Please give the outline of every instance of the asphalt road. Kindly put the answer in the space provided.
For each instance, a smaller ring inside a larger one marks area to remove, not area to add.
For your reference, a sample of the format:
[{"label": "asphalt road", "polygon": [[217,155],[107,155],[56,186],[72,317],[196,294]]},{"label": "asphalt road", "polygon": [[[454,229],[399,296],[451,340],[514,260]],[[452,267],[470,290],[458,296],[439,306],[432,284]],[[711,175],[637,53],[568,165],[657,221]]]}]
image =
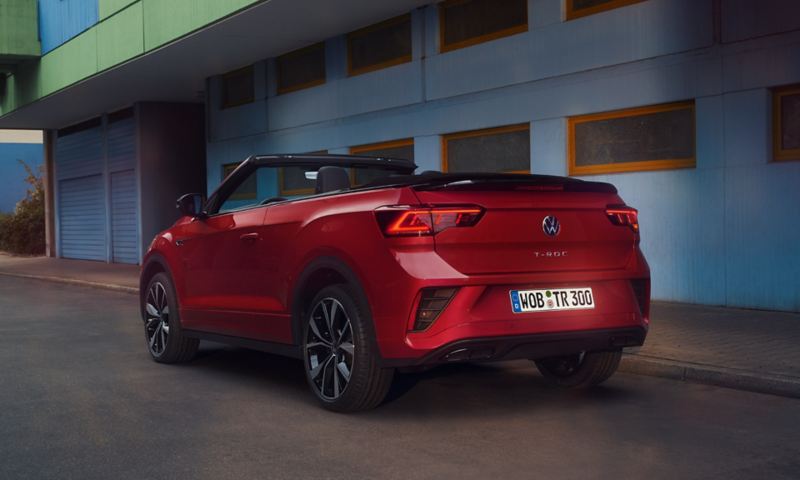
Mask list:
[{"label": "asphalt road", "polygon": [[549,389],[527,361],[485,366],[465,365],[403,377],[394,400],[376,410],[358,415],[331,414],[318,407],[303,381],[301,363],[261,353],[208,344],[194,362],[179,366],[157,365],[148,358],[134,295],[0,276],[0,478],[116,479],[401,478],[591,479],[596,478],[722,478],[800,479],[800,401],[791,399],[619,373],[602,387],[586,394]]}]

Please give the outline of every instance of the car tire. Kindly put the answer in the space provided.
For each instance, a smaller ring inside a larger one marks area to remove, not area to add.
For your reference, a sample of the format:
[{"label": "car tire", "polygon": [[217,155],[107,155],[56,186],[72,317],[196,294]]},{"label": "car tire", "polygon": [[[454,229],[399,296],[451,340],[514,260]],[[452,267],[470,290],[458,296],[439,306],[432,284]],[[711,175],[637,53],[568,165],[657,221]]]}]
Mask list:
[{"label": "car tire", "polygon": [[325,408],[337,412],[353,412],[371,409],[382,403],[391,387],[394,369],[382,368],[370,312],[366,300],[352,286],[341,284],[323,288],[314,297],[304,315],[302,347],[306,378],[311,389]]},{"label": "car tire", "polygon": [[536,366],[545,379],[557,386],[569,388],[588,388],[602,383],[612,376],[616,371],[619,365],[621,357],[621,350],[610,351],[588,352],[576,355],[546,358],[535,361]]},{"label": "car tire", "polygon": [[154,275],[148,283],[147,288],[141,300],[141,308],[147,348],[154,361],[167,364],[185,362],[193,359],[199,347],[199,339],[186,337],[181,328],[177,297],[172,281],[166,273],[161,272]]}]

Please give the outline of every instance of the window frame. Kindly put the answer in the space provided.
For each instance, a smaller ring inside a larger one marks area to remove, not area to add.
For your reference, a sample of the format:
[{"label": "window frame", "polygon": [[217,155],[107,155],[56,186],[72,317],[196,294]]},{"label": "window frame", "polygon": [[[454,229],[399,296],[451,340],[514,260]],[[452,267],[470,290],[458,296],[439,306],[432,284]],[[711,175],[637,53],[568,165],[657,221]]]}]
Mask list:
[{"label": "window frame", "polygon": [[[531,127],[529,122],[523,123],[502,126],[457,132],[442,135],[442,158],[441,160],[442,172],[445,173],[449,171],[448,145],[448,141],[453,140],[505,133],[509,133],[521,131],[527,131],[529,134],[529,144]],[[530,149],[528,162],[529,166],[527,170],[511,170],[501,171],[497,173],[530,174],[532,171]]]},{"label": "window frame", "polygon": [[792,149],[784,149],[781,145],[782,129],[781,100],[783,96],[790,95],[800,95],[800,84],[795,84],[772,89],[772,126],[773,150],[772,161],[777,162],[796,161],[800,160],[800,148]]},{"label": "window frame", "polygon": [[[567,137],[568,175],[575,176],[644,171],[670,170],[696,167],[697,146],[696,123],[696,109],[694,100],[684,101],[630,108],[568,117],[567,122]],[[691,158],[681,159],[644,160],[614,164],[607,164],[583,166],[576,165],[575,144],[575,126],[578,124],[601,120],[621,118],[685,109],[691,109],[694,125],[693,148],[694,154]]]},{"label": "window frame", "polygon": [[[400,139],[353,146],[349,147],[349,154],[354,155],[362,155],[366,152],[382,149],[405,147],[409,146],[414,147],[414,137],[409,137],[407,138]],[[351,184],[355,185],[356,180],[355,175],[355,169],[350,169],[350,176]]]},{"label": "window frame", "polygon": [[[279,95],[285,94],[325,84],[327,81],[327,55],[325,49],[325,42],[323,41],[292,51],[276,57],[275,61],[276,83],[276,93]],[[320,48],[323,52],[323,61],[325,73],[322,79],[314,80],[284,88],[280,87],[280,76],[281,70],[279,66],[279,60],[299,56]]]},{"label": "window frame", "polygon": [[445,42],[445,12],[448,7],[467,2],[472,0],[446,0],[438,4],[439,52],[444,53],[472,46],[529,31],[528,11],[528,7],[526,3],[526,20],[524,24],[515,26],[463,40],[447,45]]},{"label": "window frame", "polygon": [[[284,183],[284,169],[287,167],[278,167],[278,190],[280,197],[285,195],[290,196],[299,195],[316,194],[315,187],[295,189],[286,189]],[[327,149],[325,150],[320,150],[306,153],[308,155],[326,155],[329,153]]]},{"label": "window frame", "polygon": [[224,109],[231,108],[255,102],[255,78],[252,78],[253,82],[253,87],[250,95],[242,100],[235,102],[230,102],[227,97],[227,91],[225,83],[230,79],[245,72],[249,72],[250,77],[254,77],[255,73],[254,65],[252,64],[226,73],[222,75],[221,92],[221,108]]},{"label": "window frame", "polygon": [[[232,163],[223,164],[221,165],[222,171],[222,178],[220,183],[224,182],[231,173],[244,162],[230,162]],[[245,196],[242,194],[237,194],[235,191],[231,193],[232,194],[225,199],[228,200],[250,200],[257,199],[258,195],[258,191],[256,189],[251,198],[249,195]],[[230,171],[226,175],[226,168],[232,167]],[[237,186],[237,188],[243,184],[243,182]]]},{"label": "window frame", "polygon": [[[413,24],[410,12],[368,26],[357,30],[352,31],[347,34],[347,50],[346,54],[347,60],[347,71],[348,77],[356,76],[402,64],[411,62],[413,58]],[[412,50],[409,54],[396,57],[376,64],[354,69],[352,63],[352,43],[354,37],[362,36],[385,27],[391,26],[405,22],[408,21],[411,26],[410,41]]]},{"label": "window frame", "polygon": [[576,11],[574,7],[574,0],[565,0],[566,4],[565,6],[566,20],[568,21],[619,8],[642,2],[646,0],[613,0],[605,4],[578,10]]}]

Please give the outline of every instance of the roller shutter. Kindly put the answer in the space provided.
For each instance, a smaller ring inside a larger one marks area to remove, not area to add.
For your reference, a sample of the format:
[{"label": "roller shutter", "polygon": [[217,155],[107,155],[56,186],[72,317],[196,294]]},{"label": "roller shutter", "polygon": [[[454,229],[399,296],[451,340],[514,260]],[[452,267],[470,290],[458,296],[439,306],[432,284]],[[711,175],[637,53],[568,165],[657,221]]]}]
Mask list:
[{"label": "roller shutter", "polygon": [[111,244],[112,262],[137,264],[139,260],[138,207],[135,167],[136,163],[135,128],[135,123],[132,115],[124,115],[116,118],[110,118],[107,130],[107,143],[108,169],[110,178],[111,204]]},{"label": "roller shutter", "polygon": [[56,143],[55,160],[58,189],[58,217],[60,256],[67,258],[95,260],[107,260],[105,191],[103,178],[104,166],[102,126],[97,123],[72,132],[60,133]]},{"label": "roller shutter", "polygon": [[74,179],[60,180],[59,185],[61,256],[67,258],[106,261],[106,221],[102,175],[93,175]]}]

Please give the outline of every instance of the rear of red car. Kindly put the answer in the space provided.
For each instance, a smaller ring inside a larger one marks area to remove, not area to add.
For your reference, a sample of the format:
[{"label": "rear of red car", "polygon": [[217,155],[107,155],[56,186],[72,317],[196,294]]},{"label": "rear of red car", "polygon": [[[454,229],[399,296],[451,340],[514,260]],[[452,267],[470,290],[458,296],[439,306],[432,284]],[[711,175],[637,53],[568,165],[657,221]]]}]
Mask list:
[{"label": "rear of red car", "polygon": [[[639,249],[639,227],[636,209],[626,206],[611,185],[552,177],[477,177],[411,186],[418,204],[382,206],[374,213],[388,245],[406,273],[405,286],[394,290],[399,296],[414,294],[402,339],[395,335],[396,329],[381,324],[395,321],[376,318],[376,332],[384,360],[390,365],[423,365],[469,360],[538,359],[641,345],[647,332],[649,308],[649,269]],[[379,297],[396,293],[378,292]]]}]

